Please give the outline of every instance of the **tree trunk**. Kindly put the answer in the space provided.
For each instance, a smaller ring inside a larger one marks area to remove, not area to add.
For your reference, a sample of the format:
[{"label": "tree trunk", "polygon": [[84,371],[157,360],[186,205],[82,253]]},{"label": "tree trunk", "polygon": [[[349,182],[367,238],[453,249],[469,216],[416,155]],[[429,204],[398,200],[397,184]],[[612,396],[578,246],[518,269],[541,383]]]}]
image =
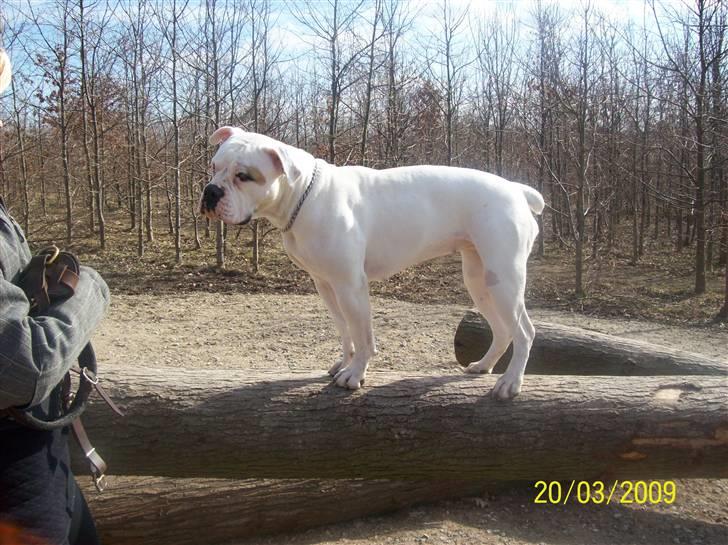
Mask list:
[{"label": "tree trunk", "polygon": [[721,321],[728,322],[728,263],[725,268],[724,281],[724,300],[723,305],[716,317],[716,321]]},{"label": "tree trunk", "polygon": [[[135,139],[133,106],[134,102],[131,97],[132,90],[124,93],[124,98],[126,129],[127,159],[126,163],[127,169],[127,203],[129,212],[130,230],[134,231],[136,227],[136,204],[135,200],[136,190],[136,169],[135,165],[136,147]],[[129,75],[129,68],[125,66],[125,73],[128,86],[131,86],[132,76]]]},{"label": "tree trunk", "polygon": [[173,231],[175,242],[175,264],[181,264],[181,193],[180,170],[181,166],[180,149],[180,137],[178,111],[177,66],[177,25],[178,17],[176,0],[174,0],[172,10],[172,38],[171,42],[172,68],[172,116],[174,151],[174,226]]},{"label": "tree trunk", "polygon": [[93,178],[92,173],[91,155],[89,145],[88,108],[90,102],[90,98],[88,88],[89,79],[87,69],[85,39],[85,26],[84,5],[83,0],[79,0],[79,43],[80,49],[79,53],[81,68],[80,96],[82,121],[81,126],[81,132],[83,141],[83,145],[87,187],[88,191],[87,202],[89,217],[88,222],[90,233],[93,235],[96,229],[95,224],[95,187],[96,183]]},{"label": "tree trunk", "polygon": [[[37,113],[38,133],[38,177],[40,184],[40,200],[42,213],[44,218],[47,216],[47,198],[46,191],[45,168],[45,159],[43,142],[42,117],[39,109]],[[0,156],[0,162],[3,160]]]},{"label": "tree trunk", "polygon": [[478,494],[503,488],[507,483],[489,483],[482,481],[297,480],[275,480],[173,479],[152,477],[110,478],[110,488],[98,495],[91,485],[85,491],[104,542],[116,545],[216,545],[267,534],[305,530],[313,527],[391,511],[423,503]]},{"label": "tree trunk", "polygon": [[63,184],[65,200],[66,216],[65,220],[66,226],[66,244],[70,245],[72,240],[73,232],[73,210],[70,167],[69,150],[68,120],[66,116],[66,89],[68,46],[68,33],[65,32],[67,19],[67,13],[64,7],[64,15],[63,26],[64,30],[63,39],[63,45],[59,53],[58,90],[57,100],[59,124],[61,136],[61,156],[63,168]]},{"label": "tree trunk", "polygon": [[0,129],[0,193],[3,197],[7,198],[8,194],[8,186],[5,171],[5,166],[6,162],[5,158],[4,145],[5,132]]},{"label": "tree trunk", "polygon": [[[728,376],[728,361],[715,361],[700,355],[670,348],[589,331],[578,328],[535,321],[536,335],[526,370],[531,374],[626,376],[691,375],[717,375]],[[491,330],[482,315],[472,310],[465,314],[456,331],[454,342],[456,359],[463,366],[480,359],[486,352],[492,340]],[[510,360],[512,350],[510,346],[494,369],[495,374],[503,372]]]},{"label": "tree trunk", "polygon": [[361,163],[364,167],[369,165],[367,154],[368,134],[370,119],[372,96],[374,82],[375,62],[375,47],[377,39],[377,25],[379,20],[381,7],[380,0],[375,3],[375,12],[372,27],[371,39],[368,46],[369,48],[367,77],[364,95],[364,111],[362,117],[361,124],[360,151]]},{"label": "tree trunk", "polygon": [[24,129],[21,125],[21,116],[17,101],[17,92],[14,80],[11,80],[12,98],[16,127],[16,135],[18,140],[18,144],[20,159],[22,188],[23,198],[23,229],[27,236],[30,232],[29,220],[30,216],[30,201],[28,186],[28,170],[24,134]]},{"label": "tree trunk", "polygon": [[694,207],[696,240],[695,265],[695,295],[705,294],[706,288],[705,252],[706,248],[705,211],[705,176],[707,167],[704,148],[706,143],[705,124],[705,97],[707,74],[708,70],[704,40],[707,23],[704,19],[706,6],[700,1],[697,8],[699,13],[698,38],[699,51],[700,73],[699,85],[695,94],[695,138],[696,142],[695,149],[696,158],[695,193],[695,203]]},{"label": "tree trunk", "polygon": [[106,248],[106,222],[104,214],[104,209],[105,193],[101,167],[102,163],[102,159],[100,147],[101,131],[103,130],[99,125],[99,118],[96,97],[94,97],[90,105],[91,121],[91,126],[93,138],[94,174],[94,194],[96,217],[99,234],[98,238],[101,251]]},{"label": "tree trunk", "polygon": [[332,386],[330,377],[321,373],[278,374],[244,370],[150,369],[143,366],[126,366],[103,375],[105,386],[126,411],[127,417],[110,419],[109,409],[96,401],[84,417],[84,424],[114,473],[195,478],[354,478],[412,480],[479,480],[587,479],[608,473],[615,478],[728,477],[728,400],[725,377],[606,377],[529,376],[518,399],[502,403],[488,394],[496,378],[465,375],[433,377],[394,374],[390,372],[369,373],[366,388],[355,393]]},{"label": "tree trunk", "polygon": [[259,220],[254,220],[251,222],[252,240],[251,242],[252,246],[252,253],[253,269],[256,274],[259,272],[260,266],[260,229]]}]

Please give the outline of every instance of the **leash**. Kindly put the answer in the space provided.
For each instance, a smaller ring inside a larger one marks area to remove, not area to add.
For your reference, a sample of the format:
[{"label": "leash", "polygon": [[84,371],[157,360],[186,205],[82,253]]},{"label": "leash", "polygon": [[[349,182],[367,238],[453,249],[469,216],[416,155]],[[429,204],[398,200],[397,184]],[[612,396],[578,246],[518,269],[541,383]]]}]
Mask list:
[{"label": "leash", "polygon": [[303,204],[311,190],[316,180],[319,165],[318,160],[315,160],[313,173],[307,187],[301,197],[293,213],[284,229],[283,228],[282,233],[286,233],[291,229],[296,218]]},{"label": "leash", "polygon": [[[50,420],[43,420],[36,417],[28,410],[9,408],[0,412],[10,417],[18,423],[27,427],[44,431],[50,431],[70,426],[74,436],[88,462],[95,487],[101,492],[106,488],[105,474],[107,465],[91,444],[80,417],[87,407],[90,394],[95,390],[114,412],[121,416],[125,416],[100,385],[97,375],[97,360],[91,343],[87,343],[78,357],[78,367],[72,367],[64,377],[61,384],[61,416]],[[53,302],[73,296],[80,277],[80,265],[78,259],[72,254],[61,251],[55,245],[42,249],[34,256],[18,280],[18,285],[25,293],[31,305],[30,314],[35,316],[42,315]],[[72,391],[71,371],[79,376],[79,384],[76,392]]]}]

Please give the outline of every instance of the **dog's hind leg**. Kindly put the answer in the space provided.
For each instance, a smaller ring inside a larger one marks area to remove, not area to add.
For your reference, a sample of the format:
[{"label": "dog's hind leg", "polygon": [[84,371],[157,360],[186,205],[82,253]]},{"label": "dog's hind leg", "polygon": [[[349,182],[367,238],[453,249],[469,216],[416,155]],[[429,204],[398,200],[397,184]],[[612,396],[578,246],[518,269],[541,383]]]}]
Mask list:
[{"label": "dog's hind leg", "polygon": [[338,305],[334,291],[331,287],[325,280],[318,278],[313,278],[317,290],[323,300],[333,319],[341,340],[342,346],[342,358],[328,370],[329,375],[334,376],[341,369],[349,365],[354,353],[354,346],[344,317]]},{"label": "dog's hind leg", "polygon": [[489,365],[494,365],[502,352],[505,338],[513,341],[513,353],[507,369],[499,379],[493,389],[494,396],[500,399],[510,399],[520,392],[526,365],[535,334],[535,330],[525,308],[525,292],[527,259],[534,238],[531,234],[531,225],[525,221],[536,222],[528,215],[521,226],[516,222],[495,218],[473,237],[477,253],[482,259],[483,276],[480,281],[487,289],[489,295],[488,304],[483,306],[498,318],[494,320],[487,316],[492,328],[494,323],[499,323],[502,328],[499,332],[500,341],[496,341],[496,332],[494,328],[494,334],[492,358],[483,363],[484,370]]},{"label": "dog's hind leg", "polygon": [[[496,302],[503,310],[501,316],[506,315],[508,323],[514,324],[513,339],[513,354],[506,370],[499,379],[493,389],[493,395],[500,399],[509,399],[520,393],[527,362],[535,334],[535,329],[527,313],[524,302],[520,300],[512,310],[505,310],[509,305],[503,302]],[[494,300],[501,296],[494,294]]]},{"label": "dog's hind leg", "polygon": [[508,347],[511,341],[510,331],[503,325],[493,303],[486,281],[486,273],[479,255],[473,247],[461,251],[463,277],[465,285],[476,307],[487,320],[493,334],[493,339],[489,348],[484,357],[468,366],[465,371],[469,373],[490,373]]}]

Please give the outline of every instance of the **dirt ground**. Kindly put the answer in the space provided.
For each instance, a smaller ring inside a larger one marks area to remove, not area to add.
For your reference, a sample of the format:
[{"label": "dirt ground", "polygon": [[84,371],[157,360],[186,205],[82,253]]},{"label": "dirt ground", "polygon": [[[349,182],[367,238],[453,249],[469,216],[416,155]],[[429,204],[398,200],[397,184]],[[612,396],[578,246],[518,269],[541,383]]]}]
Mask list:
[{"label": "dirt ground", "polygon": [[[394,514],[341,523],[293,535],[281,535],[247,542],[258,544],[460,544],[565,545],[688,544],[723,545],[728,543],[728,480],[678,480],[675,504],[649,507],[628,506],[534,505],[535,489],[527,487],[502,493],[408,509]],[[158,297],[147,295],[115,295],[111,311],[94,340],[103,367],[136,365],[211,368],[229,367],[242,369],[325,370],[338,356],[339,348],[332,323],[317,295],[247,294],[194,292]],[[452,304],[420,304],[382,298],[373,298],[374,324],[380,353],[372,362],[373,369],[416,370],[438,374],[460,373],[452,348],[453,335],[466,307]],[[551,310],[533,310],[531,314],[535,318],[673,346],[723,359],[728,351],[728,327],[685,327],[648,322],[597,318]]]}]

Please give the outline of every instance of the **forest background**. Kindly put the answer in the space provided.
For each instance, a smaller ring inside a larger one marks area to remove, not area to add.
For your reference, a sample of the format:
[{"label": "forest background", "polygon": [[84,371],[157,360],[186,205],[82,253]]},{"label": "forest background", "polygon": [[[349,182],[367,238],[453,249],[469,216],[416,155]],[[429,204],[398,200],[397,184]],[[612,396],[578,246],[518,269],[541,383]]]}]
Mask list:
[{"label": "forest background", "polygon": [[[529,297],[541,304],[591,312],[697,322],[728,319],[728,224],[726,40],[728,5],[717,0],[655,1],[518,1],[504,2],[361,0],[286,1],[266,0],[52,0],[3,3],[2,43],[14,62],[14,83],[0,101],[0,192],[36,248],[54,242],[74,249],[106,275],[113,287],[127,292],[201,289],[291,292],[313,292],[312,284],[288,262],[272,227],[262,220],[242,229],[209,222],[198,214],[197,205],[213,151],[206,139],[220,125],[237,125],[305,149],[329,162],[383,168],[422,163],[479,168],[538,188],[548,201],[533,255]],[[467,298],[459,284],[458,261],[448,257],[412,270],[375,289],[375,293],[423,302]]]}]

